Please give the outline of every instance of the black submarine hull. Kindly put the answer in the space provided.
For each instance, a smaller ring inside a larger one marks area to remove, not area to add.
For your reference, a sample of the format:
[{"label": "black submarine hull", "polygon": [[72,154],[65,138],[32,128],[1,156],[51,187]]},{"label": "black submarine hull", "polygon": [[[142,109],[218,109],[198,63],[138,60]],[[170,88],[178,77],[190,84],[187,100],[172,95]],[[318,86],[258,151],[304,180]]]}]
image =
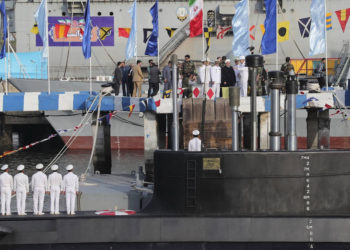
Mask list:
[{"label": "black submarine hull", "polygon": [[75,216],[54,216],[36,217],[32,216],[22,217],[0,217],[0,227],[6,228],[0,240],[0,249],[308,249],[312,247],[319,249],[350,249],[350,172],[349,168],[350,151],[244,152],[194,152],[155,151],[154,157],[155,161],[154,176],[155,185],[154,196],[149,206],[141,213],[135,215],[108,217],[97,216],[92,212],[82,212]]}]

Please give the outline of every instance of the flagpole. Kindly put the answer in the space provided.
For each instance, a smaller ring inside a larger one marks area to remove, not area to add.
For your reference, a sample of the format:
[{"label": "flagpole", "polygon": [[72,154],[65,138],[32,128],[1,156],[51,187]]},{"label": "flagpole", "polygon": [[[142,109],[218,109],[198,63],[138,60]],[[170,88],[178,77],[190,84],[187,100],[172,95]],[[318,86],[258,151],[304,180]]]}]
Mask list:
[{"label": "flagpole", "polygon": [[8,42],[7,46],[8,48],[7,52],[8,54],[8,73],[7,78],[10,78],[11,77],[10,68],[11,70],[10,61],[11,61],[10,58],[10,53],[9,55],[10,49],[10,40],[9,25],[9,18],[7,18],[7,31],[8,37],[7,42]]},{"label": "flagpole", "polygon": [[205,60],[205,44],[204,29],[204,0],[203,2],[202,17],[202,42],[203,58],[201,59]]},{"label": "flagpole", "polygon": [[[157,57],[158,63],[158,69],[160,69],[160,65],[159,50],[159,1],[157,4],[157,13],[158,21],[157,19],[158,23],[157,21],[158,25],[158,29],[157,44],[157,55],[158,59]],[[157,1],[159,0],[155,0]]]},{"label": "flagpole", "polygon": [[48,84],[48,94],[52,93],[51,92],[50,83],[50,68],[49,57],[50,59],[49,52],[49,38],[48,31],[49,26],[48,19],[48,11],[47,0],[46,1],[45,8],[46,20],[46,24],[48,25],[45,25],[46,33],[47,49],[47,68]]},{"label": "flagpole", "polygon": [[[138,45],[137,47],[138,43],[137,34],[137,28],[135,31],[135,38],[136,44],[135,42],[136,46],[135,44],[136,49],[135,47],[136,57],[136,65],[137,63],[138,58],[137,55],[137,49]],[[137,0],[135,0],[135,15],[136,27],[137,25]]]},{"label": "flagpole", "polygon": [[8,58],[7,60],[7,55],[9,58],[9,50],[10,52],[9,47],[9,21],[7,17],[6,16],[7,20],[7,36],[8,36],[7,40],[8,44],[7,47],[8,47],[6,56],[5,57],[6,76],[5,89],[5,93],[7,96],[8,92],[8,86],[9,70],[9,62],[10,62]]},{"label": "flagpole", "polygon": [[278,64],[278,0],[276,0],[276,71],[280,70],[279,69]]},{"label": "flagpole", "polygon": [[325,40],[325,49],[326,65],[326,91],[328,91],[328,56],[327,35],[327,29],[326,25],[327,25],[326,21],[327,9],[326,4],[327,6],[327,0],[323,0],[325,1],[325,15],[324,19],[325,25],[324,24]]},{"label": "flagpole", "polygon": [[89,72],[90,78],[89,76],[90,88],[90,96],[92,93],[92,68],[91,57],[90,55],[89,62]]}]

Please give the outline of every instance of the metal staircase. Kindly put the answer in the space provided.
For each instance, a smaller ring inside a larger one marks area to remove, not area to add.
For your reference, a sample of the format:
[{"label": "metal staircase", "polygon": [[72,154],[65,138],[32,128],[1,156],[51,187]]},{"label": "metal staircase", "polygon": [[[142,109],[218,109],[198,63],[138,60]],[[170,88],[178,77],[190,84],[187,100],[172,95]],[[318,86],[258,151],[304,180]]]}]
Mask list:
[{"label": "metal staircase", "polygon": [[165,62],[170,55],[178,48],[189,35],[189,22],[187,22],[183,27],[177,30],[176,31],[174,35],[169,40],[160,50],[159,56],[160,58],[160,65]]},{"label": "metal staircase", "polygon": [[196,161],[194,160],[188,160],[187,163],[186,182],[186,207],[189,208],[194,208],[196,205]]},{"label": "metal staircase", "polygon": [[347,40],[348,41],[344,41],[342,49],[339,55],[340,61],[340,63],[336,66],[335,70],[335,74],[333,80],[331,81],[333,85],[338,86],[343,84],[346,80],[347,74],[350,66],[349,47],[349,41]]}]

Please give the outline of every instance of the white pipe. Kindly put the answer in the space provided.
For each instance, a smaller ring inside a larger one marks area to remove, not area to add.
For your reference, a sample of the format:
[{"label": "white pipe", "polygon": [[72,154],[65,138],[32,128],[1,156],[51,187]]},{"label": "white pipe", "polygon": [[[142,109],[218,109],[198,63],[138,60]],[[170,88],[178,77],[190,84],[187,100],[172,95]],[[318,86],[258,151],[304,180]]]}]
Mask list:
[{"label": "white pipe", "polygon": [[278,64],[278,0],[276,0],[276,71],[280,70],[279,69]]},{"label": "white pipe", "polygon": [[49,52],[49,37],[48,33],[49,33],[48,13],[48,6],[47,0],[46,0],[45,9],[46,19],[46,23],[45,28],[47,28],[46,32],[47,46],[47,68],[48,84],[48,91],[49,95],[51,93],[50,72],[50,68],[49,57],[50,59]]}]

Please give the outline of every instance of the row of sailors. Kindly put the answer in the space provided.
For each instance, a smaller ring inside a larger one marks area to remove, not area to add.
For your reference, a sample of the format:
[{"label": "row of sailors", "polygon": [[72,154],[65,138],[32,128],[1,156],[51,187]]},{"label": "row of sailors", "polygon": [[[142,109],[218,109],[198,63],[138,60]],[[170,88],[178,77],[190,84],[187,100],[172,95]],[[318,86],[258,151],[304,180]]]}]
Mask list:
[{"label": "row of sailors", "polygon": [[[66,195],[67,215],[75,215],[75,204],[76,196],[79,191],[79,181],[77,176],[73,172],[73,165],[68,165],[65,169],[69,172],[62,178],[61,174],[57,173],[58,165],[54,165],[51,167],[52,173],[48,176],[42,171],[44,167],[42,163],[36,165],[37,172],[32,177],[32,181],[31,185],[33,194],[33,200],[34,202],[33,207],[34,215],[44,215],[43,209],[45,193],[50,194],[51,201],[50,214],[59,215],[59,198],[61,193]],[[18,215],[26,215],[26,197],[29,192],[29,178],[24,172],[24,165],[19,165],[17,168],[18,173],[13,177],[8,173],[9,169],[8,165],[4,165],[0,168],[3,172],[0,176],[1,204],[1,211],[2,215],[11,215],[11,201],[12,195],[16,194]]]}]

